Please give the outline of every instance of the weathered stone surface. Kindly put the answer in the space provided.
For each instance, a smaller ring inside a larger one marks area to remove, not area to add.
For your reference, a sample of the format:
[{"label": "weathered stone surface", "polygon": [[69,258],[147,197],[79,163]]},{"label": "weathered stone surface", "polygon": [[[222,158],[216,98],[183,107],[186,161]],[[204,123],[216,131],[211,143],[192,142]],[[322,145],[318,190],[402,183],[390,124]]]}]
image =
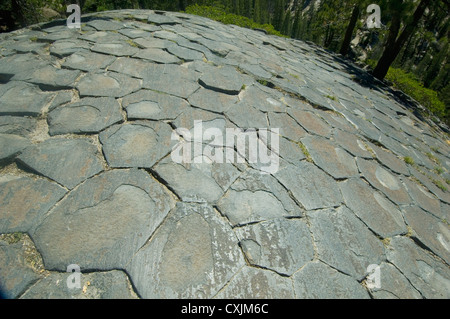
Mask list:
[{"label": "weathered stone surface", "polygon": [[100,272],[81,274],[80,279],[80,288],[76,288],[68,289],[67,280],[69,280],[70,273],[63,273],[53,272],[48,276],[40,280],[19,297],[22,299],[136,299],[137,297],[133,291],[127,275],[123,271],[115,270],[107,272]]},{"label": "weathered stone surface", "polygon": [[223,164],[214,164],[206,162],[195,164],[186,165],[186,167],[181,164],[173,162],[170,157],[157,164],[154,168],[158,175],[170,185],[175,192],[183,201],[190,202],[215,202],[223,195],[224,191],[220,186],[217,179],[219,177],[214,173],[221,165],[225,165],[226,167],[220,169],[229,171],[231,176],[237,169],[231,163]]},{"label": "weathered stone surface", "polygon": [[23,137],[17,135],[7,134],[0,134],[0,163],[4,161],[10,160],[22,152],[23,150],[32,145],[30,141]]},{"label": "weathered stone surface", "polygon": [[87,25],[92,27],[99,31],[115,31],[124,28],[123,24],[115,21],[97,19],[87,23]]},{"label": "weathered stone surface", "polygon": [[197,82],[199,74],[181,66],[175,65],[172,66],[168,65],[153,65],[148,70],[144,80],[143,87],[184,98],[188,97],[200,87]]},{"label": "weathered stone surface", "polygon": [[145,49],[139,50],[139,52],[133,56],[136,58],[144,59],[146,60],[150,60],[154,62],[165,64],[172,63],[178,63],[182,61],[175,56],[161,49],[155,48],[147,48],[149,49]]},{"label": "weathered stone surface", "polygon": [[[373,79],[365,70],[323,49],[298,40],[286,39],[184,13],[129,9],[83,15],[81,30],[67,28],[63,19],[0,35],[0,256],[0,285],[7,282],[7,293],[20,298],[362,298],[449,298],[449,274],[450,150],[442,125],[420,116],[409,101],[407,107],[401,95]],[[66,266],[76,263],[81,267],[82,288],[68,291]],[[374,265],[381,276],[381,287],[372,286]],[[225,140],[232,133],[235,145]],[[406,157],[411,157],[415,164],[406,164]]]},{"label": "weathered stone surface", "polygon": [[407,232],[406,226],[403,219],[401,211],[390,201],[372,188],[365,182],[359,179],[349,179],[349,180],[339,183],[340,188],[347,206],[373,231],[382,237],[387,238]]},{"label": "weathered stone surface", "polygon": [[281,202],[273,195],[264,191],[238,191],[230,190],[222,197],[218,203],[218,207],[220,210],[228,219],[233,226],[240,225],[282,217],[287,214]]},{"label": "weathered stone surface", "polygon": [[450,258],[450,229],[448,225],[445,221],[439,219],[417,206],[413,206],[411,207],[405,207],[403,210],[405,217],[407,223],[411,226],[414,231],[414,236],[427,247],[449,264]]},{"label": "weathered stone surface", "polygon": [[380,266],[380,288],[370,288],[371,294],[375,299],[421,299],[422,297],[420,293],[414,288],[408,280],[396,267],[389,263],[382,262]]},{"label": "weathered stone surface", "polygon": [[303,269],[293,275],[293,282],[296,298],[303,299],[369,299],[369,295],[364,289],[356,280],[349,276],[345,275],[326,265],[321,262],[310,262]]},{"label": "weathered stone surface", "polygon": [[92,96],[121,97],[134,92],[141,88],[141,81],[119,73],[111,72],[104,73],[90,73],[88,74],[80,80],[76,87],[79,91],[81,97]]},{"label": "weathered stone surface", "polygon": [[103,151],[107,161],[110,166],[115,168],[138,167],[150,168],[158,161],[168,154],[171,150],[171,141],[170,137],[172,130],[168,124],[156,122],[138,122],[134,123],[129,123],[122,125],[116,125],[103,132],[99,135],[101,143],[103,144]]},{"label": "weathered stone surface", "polygon": [[174,205],[174,201],[164,188],[144,171],[134,169],[128,170],[109,171],[90,179],[70,194],[54,208],[48,216],[32,235],[38,249],[42,254],[46,269],[65,271],[68,265],[75,263],[85,270],[92,269],[110,270],[124,267],[138,250],[147,240],[166,216],[169,211]]},{"label": "weathered stone surface", "polygon": [[245,81],[242,75],[233,67],[226,66],[224,67],[211,69],[200,77],[199,83],[206,88],[227,94],[236,95],[240,92]]},{"label": "weathered stone surface", "polygon": [[180,98],[166,94],[148,90],[141,90],[137,92],[129,95],[123,99],[122,104],[126,111],[129,119],[168,120],[174,120],[182,113],[188,110],[189,104],[184,100]]},{"label": "weathered stone surface", "polygon": [[355,157],[368,158],[372,158],[372,154],[371,154],[366,147],[367,143],[356,135],[340,130],[335,130],[334,137],[338,145],[342,147]]},{"label": "weathered stone surface", "polygon": [[331,136],[331,127],[317,116],[310,112],[293,109],[289,109],[288,112],[300,125],[310,133],[319,135],[328,138]]},{"label": "weathered stone surface", "polygon": [[394,237],[390,243],[391,249],[387,250],[387,255],[388,261],[392,263],[425,298],[430,299],[449,299],[450,289],[450,272],[448,266],[440,261],[434,258],[415,244],[411,239],[403,237]]},{"label": "weathered stone surface", "polygon": [[395,176],[390,172],[378,164],[374,161],[365,160],[357,157],[357,164],[362,174],[368,181],[372,186],[378,189],[386,195],[390,199],[397,204],[409,204],[411,201],[409,196],[399,178]]},{"label": "weathered stone surface", "polygon": [[32,116],[36,117],[40,115],[45,107],[50,102],[53,95],[49,93],[43,92],[36,86],[34,85],[19,81],[12,81],[0,86],[0,115],[28,116]]},{"label": "weathered stone surface", "polygon": [[113,71],[124,74],[134,77],[139,78],[143,78],[146,73],[150,63],[149,61],[132,58],[124,57],[120,57],[115,60],[113,64],[111,64],[108,68],[109,71]]},{"label": "weathered stone surface", "polygon": [[305,130],[293,119],[289,115],[285,113],[278,113],[270,112],[268,115],[268,119],[270,124],[270,128],[272,129],[276,128],[280,129],[280,135],[281,135],[295,142],[299,142],[301,138],[305,137],[307,134]]},{"label": "weathered stone surface", "polygon": [[180,203],[154,236],[133,258],[127,269],[134,283],[139,294],[146,298],[211,298],[224,286],[245,263],[234,234],[231,229],[218,216],[211,207],[205,204],[194,204]]},{"label": "weathered stone surface", "polygon": [[358,175],[358,169],[357,169],[354,157],[349,154],[341,148],[340,148],[323,138],[312,136],[308,136],[301,140],[309,152],[315,164],[317,165],[336,179],[339,179],[353,177]]},{"label": "weathered stone surface", "polygon": [[314,255],[314,251],[308,227],[304,221],[296,219],[289,220],[280,218],[276,218],[271,220],[243,227],[236,230],[243,251],[249,263],[263,268],[273,270],[278,273],[283,275],[290,276],[308,262],[312,260]]},{"label": "weathered stone surface", "polygon": [[94,71],[100,69],[104,69],[112,63],[114,62],[115,58],[111,56],[104,54],[100,54],[92,52],[85,50],[80,50],[67,57],[65,61],[62,65],[62,67],[72,69],[76,69],[89,72]]},{"label": "weathered stone surface", "polygon": [[364,278],[367,273],[367,267],[372,264],[379,264],[385,258],[383,245],[381,241],[371,233],[367,227],[346,207],[343,206],[337,209],[330,209],[315,211],[308,214],[311,225],[311,229],[319,257],[323,261],[336,269],[353,277],[359,281]]},{"label": "weathered stone surface", "polygon": [[30,82],[38,85],[41,89],[46,90],[53,90],[70,89],[74,87],[75,80],[81,75],[80,71],[76,70],[59,69],[53,66],[49,65],[38,69],[33,72],[25,71],[14,76],[13,80]]},{"label": "weathered stone surface", "polygon": [[278,275],[271,271],[245,266],[234,276],[224,289],[217,294],[214,298],[221,299],[293,299],[294,297],[291,280]]},{"label": "weathered stone surface", "polygon": [[0,134],[7,134],[16,135],[24,137],[28,136],[35,130],[36,126],[36,119],[16,116],[0,116]]},{"label": "weathered stone surface", "polygon": [[423,209],[429,212],[439,218],[445,219],[448,215],[448,211],[446,214],[441,211],[440,204],[439,200],[431,193],[427,189],[420,185],[416,182],[406,178],[403,181],[407,188],[410,195],[416,204],[420,206]]},{"label": "weathered stone surface", "polygon": [[32,179],[28,177],[19,177],[5,175],[0,180],[0,233],[28,232],[38,226],[46,213],[63,197],[66,192],[64,189],[56,184],[44,179]]},{"label": "weathered stone surface", "polygon": [[89,49],[91,45],[87,42],[76,39],[65,39],[63,40],[55,41],[50,47],[49,49],[51,54],[57,57],[62,58],[69,56],[75,53],[85,51],[82,49]]},{"label": "weathered stone surface", "polygon": [[301,203],[306,210],[339,206],[342,201],[342,196],[339,191],[337,183],[330,177],[311,163],[306,162],[302,162],[296,166],[289,164],[279,170],[275,175],[278,180],[288,189],[292,192],[293,196]]},{"label": "weathered stone surface", "polygon": [[49,135],[57,135],[69,133],[97,133],[114,124],[123,120],[119,103],[113,98],[85,98],[78,102],[60,107],[50,112],[48,116],[49,130]]},{"label": "weathered stone surface", "polygon": [[131,56],[139,52],[139,49],[127,43],[123,43],[120,42],[116,43],[98,43],[94,45],[91,49],[91,51],[97,52],[99,53],[108,54],[116,56]]},{"label": "weathered stone surface", "polygon": [[[2,296],[12,299],[19,297],[26,289],[37,281],[41,277],[32,267],[29,262],[29,257],[27,250],[27,248],[24,243],[25,242],[24,238],[16,242],[9,243],[0,238],[0,284]],[[27,244],[29,245],[30,241],[27,237]]]},{"label": "weathered stone surface", "polygon": [[189,61],[202,60],[204,55],[199,51],[190,49],[188,48],[177,45],[172,45],[168,47],[167,46],[167,51],[171,54],[186,62]]},{"label": "weathered stone surface", "polygon": [[97,148],[87,139],[72,139],[57,138],[45,141],[37,145],[26,149],[18,158],[19,161],[33,170],[57,182],[70,189],[72,189],[77,185],[86,179],[100,172],[103,168],[102,164],[98,156]]},{"label": "weathered stone surface", "polygon": [[238,102],[238,98],[234,96],[229,95],[202,88],[201,88],[189,97],[188,101],[192,106],[207,110],[221,113],[225,112],[235,104]]}]

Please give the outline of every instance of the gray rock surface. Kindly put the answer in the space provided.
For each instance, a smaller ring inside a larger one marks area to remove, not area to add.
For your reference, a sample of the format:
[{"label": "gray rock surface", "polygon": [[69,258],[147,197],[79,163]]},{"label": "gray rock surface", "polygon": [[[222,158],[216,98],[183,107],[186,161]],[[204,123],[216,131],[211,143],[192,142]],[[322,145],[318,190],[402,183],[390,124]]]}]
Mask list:
[{"label": "gray rock surface", "polygon": [[[346,59],[310,44],[181,13],[140,10],[120,10],[84,15],[82,30],[69,30],[63,20],[0,35],[0,281],[1,293],[9,298],[101,298],[105,299],[146,298],[435,298],[450,299],[450,148],[445,126],[415,116],[414,106],[403,101],[395,92]],[[67,267],[74,264],[80,266],[80,288],[70,288],[66,281],[72,277]],[[229,131],[245,134],[245,145],[226,144]]]}]

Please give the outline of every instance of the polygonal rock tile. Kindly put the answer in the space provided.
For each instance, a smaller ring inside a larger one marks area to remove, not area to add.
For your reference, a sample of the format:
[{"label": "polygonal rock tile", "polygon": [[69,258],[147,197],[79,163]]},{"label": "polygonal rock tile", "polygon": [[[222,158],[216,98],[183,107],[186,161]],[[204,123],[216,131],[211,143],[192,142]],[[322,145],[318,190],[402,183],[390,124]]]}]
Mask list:
[{"label": "polygonal rock tile", "polygon": [[50,135],[56,135],[70,133],[97,133],[109,126],[123,120],[119,104],[114,98],[102,97],[100,98],[84,98],[77,102],[57,108],[50,112],[48,116],[49,132]]},{"label": "polygonal rock tile", "polygon": [[[431,177],[430,176],[431,174],[424,175],[424,174],[418,171],[414,168],[410,166],[410,171],[412,176],[419,180],[426,188],[438,198],[442,201],[450,204],[450,192],[447,190],[443,190],[435,185],[435,183]],[[438,176],[437,179],[441,179]]]},{"label": "polygonal rock tile", "polygon": [[183,99],[173,96],[149,90],[141,90],[123,98],[122,104],[126,111],[129,119],[138,119],[161,120],[174,120],[184,111],[188,110],[189,104]]},{"label": "polygonal rock tile", "polygon": [[104,20],[100,19],[96,19],[87,23],[87,25],[92,27],[99,31],[115,31],[124,28],[124,24],[114,21]]},{"label": "polygonal rock tile", "polygon": [[132,39],[139,38],[148,38],[152,37],[152,33],[145,30],[130,28],[125,28],[127,29],[122,29],[118,31],[120,33]]},{"label": "polygonal rock tile", "polygon": [[0,86],[0,115],[34,116],[33,117],[39,116],[44,108],[51,100],[53,94],[42,92],[37,86],[23,82],[17,81],[11,81],[6,84]]},{"label": "polygonal rock tile", "polygon": [[341,130],[335,130],[334,137],[337,144],[342,147],[354,156],[357,157],[368,158],[372,158],[372,154],[368,150],[365,145],[365,142],[361,138],[354,134],[349,133]]},{"label": "polygonal rock tile", "polygon": [[224,286],[245,263],[234,234],[230,227],[223,221],[211,207],[205,204],[179,203],[151,240],[133,258],[131,263],[126,268],[139,294],[144,298],[211,298]]},{"label": "polygonal rock tile", "polygon": [[174,25],[178,23],[179,23],[177,19],[161,14],[149,14],[147,22],[149,23],[157,25]]},{"label": "polygonal rock tile", "polygon": [[14,75],[26,72],[30,73],[30,72],[45,66],[49,64],[45,61],[40,59],[34,54],[29,53],[25,54],[16,54],[6,57],[0,58],[0,80],[5,82],[10,80]]},{"label": "polygonal rock tile", "polygon": [[369,229],[346,207],[343,206],[337,209],[329,209],[312,212],[308,214],[311,225],[310,227],[315,243],[320,260],[337,269],[342,272],[347,274],[359,281],[364,278],[367,273],[368,266],[372,264],[379,264],[385,258],[383,245],[381,241],[371,233]]},{"label": "polygonal rock tile", "polygon": [[61,66],[65,68],[76,69],[88,72],[106,68],[109,65],[114,62],[115,58],[104,54],[100,54],[92,52],[85,50],[80,50],[67,57],[65,61]]},{"label": "polygonal rock tile", "polygon": [[0,284],[2,297],[13,299],[18,297],[30,286],[43,276],[36,272],[30,264],[30,256],[25,245],[26,240],[28,244],[32,241],[27,236],[22,234],[19,241],[9,243],[0,239]]},{"label": "polygonal rock tile", "polygon": [[141,85],[140,80],[118,73],[112,72],[107,72],[105,73],[90,73],[88,74],[80,80],[76,87],[80,93],[80,97],[91,96],[121,97],[136,91],[140,89]]},{"label": "polygonal rock tile", "polygon": [[193,93],[200,87],[197,82],[199,73],[177,65],[152,65],[147,71],[147,73],[144,78],[143,87],[149,89],[162,92],[184,98],[188,98]]},{"label": "polygonal rock tile", "polygon": [[346,178],[356,176],[359,174],[354,157],[349,154],[341,148],[338,147],[326,139],[315,136],[308,136],[301,140],[308,150],[315,164],[317,165],[336,179]]},{"label": "polygonal rock tile", "polygon": [[221,113],[225,112],[236,103],[238,102],[237,96],[232,96],[218,92],[215,92],[211,90],[201,88],[190,96],[188,100],[191,105],[199,108],[212,111]]},{"label": "polygonal rock tile", "polygon": [[189,61],[202,60],[203,56],[202,52],[201,52],[177,45],[174,44],[167,47],[167,51],[171,54],[186,62]]},{"label": "polygonal rock tile", "polygon": [[372,186],[376,188],[382,192],[390,199],[397,204],[408,204],[412,201],[409,196],[399,178],[395,176],[380,165],[376,161],[365,160],[357,157],[357,164],[362,174],[368,181]]},{"label": "polygonal rock tile", "polygon": [[294,298],[291,281],[287,278],[278,275],[272,271],[246,266],[244,266],[237,275],[233,277],[226,287],[217,294],[214,298],[221,299],[290,299]]},{"label": "polygonal rock tile", "polygon": [[35,129],[37,124],[37,120],[33,118],[21,117],[17,116],[0,116],[0,134],[10,134],[25,137],[29,136]]},{"label": "polygonal rock tile", "polygon": [[121,42],[125,42],[129,39],[127,37],[121,34],[113,32],[105,31],[90,31],[80,36],[79,35],[79,39],[86,40],[91,42],[100,43],[108,43]]},{"label": "polygonal rock tile", "polygon": [[201,85],[208,89],[227,94],[233,95],[237,95],[241,90],[245,82],[243,75],[238,72],[234,67],[226,66],[224,67],[211,69],[205,73],[200,77],[199,82]]},{"label": "polygonal rock tile", "polygon": [[56,269],[64,272],[69,264],[77,264],[82,271],[91,269],[110,270],[124,267],[138,250],[147,240],[166,216],[169,211],[174,205],[174,201],[167,191],[144,171],[134,169],[132,170],[116,170],[106,172],[88,180],[59,203],[32,235],[38,249],[42,254],[46,269]]},{"label": "polygonal rock tile", "polygon": [[132,76],[138,78],[143,78],[145,75],[150,64],[150,62],[144,60],[132,58],[124,57],[120,57],[115,60],[113,64],[108,67],[108,70]]},{"label": "polygonal rock tile", "polygon": [[247,104],[252,106],[257,109],[264,112],[286,112],[286,105],[279,100],[275,94],[268,94],[267,90],[271,90],[262,86],[254,85],[245,88],[239,96],[241,101],[243,101]]},{"label": "polygonal rock tile", "polygon": [[366,290],[353,278],[342,273],[341,273],[319,261],[309,263],[300,271],[293,275],[293,282],[296,298],[303,299],[368,299],[370,298]]},{"label": "polygonal rock tile", "polygon": [[123,43],[120,42],[116,43],[98,43],[94,45],[91,49],[92,51],[100,53],[112,55],[117,56],[131,56],[135,54],[139,51],[139,49],[127,43]]},{"label": "polygonal rock tile", "polygon": [[172,63],[176,64],[182,61],[176,57],[176,56],[169,53],[168,52],[158,48],[149,48],[145,49],[142,49],[137,52],[133,57],[148,60],[159,63],[166,64]]},{"label": "polygonal rock tile", "polygon": [[237,169],[230,163],[225,163],[221,164],[204,162],[197,164],[187,164],[186,167],[173,161],[170,157],[168,157],[156,165],[154,169],[161,178],[166,181],[175,192],[183,201],[192,202],[215,202],[222,196],[224,192],[223,188],[219,185],[215,171],[218,169],[229,171],[229,175],[233,176]]},{"label": "polygonal rock tile", "polygon": [[144,48],[156,48],[163,49],[167,48],[170,42],[160,39],[151,37],[147,37],[149,38],[137,38],[133,40],[133,41],[141,47]]},{"label": "polygonal rock tile", "polygon": [[371,143],[368,143],[369,147],[372,149],[376,156],[383,165],[390,168],[393,172],[407,176],[411,175],[410,174],[408,168],[403,161],[396,156],[394,154]]},{"label": "polygonal rock tile", "polygon": [[116,168],[137,167],[141,167],[150,168],[158,161],[165,156],[171,151],[171,140],[170,138],[172,131],[169,125],[162,122],[137,122],[121,125],[116,125],[99,134],[100,141],[103,145],[103,151],[109,165]]},{"label": "polygonal rock tile", "polygon": [[80,76],[81,72],[77,70],[59,69],[53,66],[49,65],[32,72],[27,71],[19,74],[15,75],[13,79],[18,80],[25,81],[36,84],[43,90],[52,90],[69,89],[73,88],[75,80]]},{"label": "polygonal rock tile", "polygon": [[339,191],[337,182],[314,165],[307,162],[302,162],[295,166],[288,164],[277,172],[275,176],[287,189],[291,190],[293,195],[301,204],[307,210],[330,207],[339,206],[342,201],[342,196]]},{"label": "polygonal rock tile", "polygon": [[77,52],[87,51],[82,49],[87,49],[91,48],[89,42],[84,41],[77,39],[63,39],[65,40],[60,40],[55,42],[51,45],[49,49],[51,54],[59,58],[63,58],[71,55]]},{"label": "polygonal rock tile", "polygon": [[268,124],[266,115],[262,112],[255,108],[245,102],[241,101],[229,108],[226,112],[227,117],[237,126],[242,129],[257,129],[268,128]]},{"label": "polygonal rock tile", "polygon": [[396,206],[382,195],[370,187],[367,183],[360,179],[350,179],[339,184],[342,193],[346,204],[354,213],[376,233],[380,235],[381,237],[386,238],[405,233],[407,231],[406,226],[403,220],[402,214]]},{"label": "polygonal rock tile", "polygon": [[221,213],[225,215],[233,226],[240,225],[282,217],[288,215],[280,201],[273,195],[268,192],[258,190],[253,192],[245,190],[239,191],[230,190],[218,201],[218,208],[220,209]]},{"label": "polygonal rock tile", "polygon": [[416,182],[406,178],[403,180],[410,195],[418,206],[434,215],[439,218],[446,219],[449,213],[446,214],[441,211],[440,204],[439,200],[431,193],[421,185],[417,184]]},{"label": "polygonal rock tile", "polygon": [[411,226],[415,233],[414,235],[421,242],[434,252],[434,253],[442,258],[449,264],[450,258],[450,228],[445,222],[426,212],[417,206],[413,206],[409,207],[405,207],[403,210],[407,224]]},{"label": "polygonal rock tile", "polygon": [[423,298],[417,290],[411,284],[406,278],[396,267],[389,263],[382,262],[379,269],[380,273],[380,287],[370,288],[371,295],[376,299],[421,299]]},{"label": "polygonal rock tile", "polygon": [[56,184],[44,179],[34,179],[27,177],[4,176],[0,180],[0,233],[28,232],[38,226],[41,220],[48,211],[54,205],[63,197],[66,192],[63,188]]},{"label": "polygonal rock tile", "polygon": [[0,134],[0,162],[11,160],[26,148],[32,145],[30,141],[23,137],[17,135],[7,134]]},{"label": "polygonal rock tile", "polygon": [[293,141],[298,142],[302,138],[306,136],[306,131],[293,119],[286,113],[281,113],[269,112],[268,117],[271,129],[278,128],[280,129],[280,135],[285,137]]},{"label": "polygonal rock tile", "polygon": [[316,115],[310,112],[297,110],[298,109],[289,109],[288,112],[300,125],[310,133],[316,134],[328,138],[331,136],[331,126],[330,126]]},{"label": "polygonal rock tile", "polygon": [[57,182],[70,189],[71,189],[86,179],[98,173],[104,169],[98,153],[97,147],[91,143],[90,139],[70,139],[58,138],[47,140],[35,146],[27,148],[18,158],[20,162],[35,171]]},{"label": "polygonal rock tile", "polygon": [[80,278],[80,287],[68,288],[67,282],[71,273],[64,273],[52,272],[46,277],[40,280],[19,297],[22,299],[136,299],[137,297],[133,291],[127,275],[122,271],[116,270],[105,272],[96,272],[83,274],[81,271]]},{"label": "polygonal rock tile", "polygon": [[304,221],[296,219],[289,220],[281,218],[271,220],[236,229],[237,235],[240,241],[240,245],[250,264],[267,269],[273,270],[282,275],[290,276],[296,271],[308,262],[312,260],[314,255],[314,250],[308,227]]},{"label": "polygonal rock tile", "polygon": [[447,265],[433,257],[417,245],[410,238],[402,237],[393,237],[390,242],[390,249],[387,250],[387,258],[389,262],[393,264],[424,297],[428,299],[450,299],[450,271]]}]

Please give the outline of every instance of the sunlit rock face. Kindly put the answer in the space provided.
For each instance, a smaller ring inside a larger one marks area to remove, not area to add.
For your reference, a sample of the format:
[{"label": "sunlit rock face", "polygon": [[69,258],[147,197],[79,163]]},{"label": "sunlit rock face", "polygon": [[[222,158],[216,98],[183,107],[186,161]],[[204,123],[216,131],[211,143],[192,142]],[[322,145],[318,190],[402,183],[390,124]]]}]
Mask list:
[{"label": "sunlit rock face", "polygon": [[64,20],[0,35],[0,287],[4,296],[11,298],[427,298],[450,298],[450,192],[450,149],[448,137],[434,124],[416,117],[389,88],[343,58],[309,44],[180,13],[126,10],[83,15],[81,29],[69,29]]}]

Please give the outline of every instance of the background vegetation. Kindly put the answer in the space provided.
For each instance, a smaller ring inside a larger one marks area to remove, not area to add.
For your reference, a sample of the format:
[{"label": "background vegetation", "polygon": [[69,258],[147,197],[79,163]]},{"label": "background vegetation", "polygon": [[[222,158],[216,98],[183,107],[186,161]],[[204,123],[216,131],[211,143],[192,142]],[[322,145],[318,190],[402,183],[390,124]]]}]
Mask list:
[{"label": "background vegetation", "polygon": [[[83,13],[129,8],[140,9],[152,9],[172,11],[182,11],[203,16],[229,24],[235,24],[243,27],[264,29],[269,33],[313,42],[331,51],[343,54],[356,61],[365,63],[379,79],[387,79],[450,125],[450,85],[449,81],[450,65],[449,61],[450,51],[449,37],[450,33],[450,0],[282,0],[83,0],[4,0],[0,5],[0,29],[7,31],[55,17],[66,17],[65,8],[69,3],[79,3]],[[382,29],[368,29],[365,22],[369,14],[365,10],[370,3],[377,3],[381,8]]]}]

